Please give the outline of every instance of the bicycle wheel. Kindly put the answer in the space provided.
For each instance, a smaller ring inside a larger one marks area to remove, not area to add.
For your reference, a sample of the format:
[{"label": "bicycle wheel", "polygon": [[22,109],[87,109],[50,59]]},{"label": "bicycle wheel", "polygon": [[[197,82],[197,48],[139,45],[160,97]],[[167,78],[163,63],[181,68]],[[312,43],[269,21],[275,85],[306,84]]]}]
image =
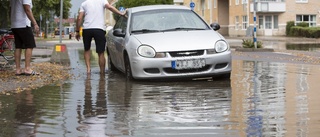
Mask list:
[{"label": "bicycle wheel", "polygon": [[8,60],[14,59],[15,43],[14,38],[10,38],[8,39],[7,39],[4,41],[2,46],[3,54]]}]

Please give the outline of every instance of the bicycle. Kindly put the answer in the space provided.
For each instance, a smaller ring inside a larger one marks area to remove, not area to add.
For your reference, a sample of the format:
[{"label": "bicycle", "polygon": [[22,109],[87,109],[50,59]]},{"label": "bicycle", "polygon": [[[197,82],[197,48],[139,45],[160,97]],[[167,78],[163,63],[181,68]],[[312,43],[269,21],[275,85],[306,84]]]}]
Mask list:
[{"label": "bicycle", "polygon": [[14,55],[15,45],[14,36],[11,30],[5,29],[0,29],[0,56],[4,58],[6,62],[2,65],[5,66],[9,61],[10,60],[14,59]]}]

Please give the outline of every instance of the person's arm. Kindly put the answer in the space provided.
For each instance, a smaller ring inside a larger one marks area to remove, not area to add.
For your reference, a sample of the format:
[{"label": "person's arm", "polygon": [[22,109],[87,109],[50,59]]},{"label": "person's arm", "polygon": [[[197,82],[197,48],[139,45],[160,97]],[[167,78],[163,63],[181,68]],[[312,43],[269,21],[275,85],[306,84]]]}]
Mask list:
[{"label": "person's arm", "polygon": [[80,33],[79,32],[82,22],[84,16],[84,12],[79,12],[79,14],[77,18],[76,25],[76,38],[79,42],[80,37]]},{"label": "person's arm", "polygon": [[127,13],[125,12],[121,13],[123,12],[121,12],[113,6],[109,4],[106,4],[105,7],[114,13],[118,14],[122,16],[123,16]]},{"label": "person's arm", "polygon": [[30,7],[30,5],[24,4],[23,7],[26,14],[29,19],[34,26],[36,33],[39,33],[39,27],[33,15],[32,11]]}]

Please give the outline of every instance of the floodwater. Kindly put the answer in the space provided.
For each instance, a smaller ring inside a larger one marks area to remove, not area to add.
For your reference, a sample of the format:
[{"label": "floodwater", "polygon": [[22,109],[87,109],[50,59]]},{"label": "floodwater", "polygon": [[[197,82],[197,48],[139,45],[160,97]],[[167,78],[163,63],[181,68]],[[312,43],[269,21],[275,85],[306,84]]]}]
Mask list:
[{"label": "floodwater", "polygon": [[319,92],[320,86],[319,82],[320,68],[316,65],[282,63],[238,60],[233,60],[231,80],[222,80],[172,81],[166,82],[127,81],[121,73],[113,72],[100,76],[96,62],[96,56],[92,57],[93,71],[91,75],[84,74],[85,70],[82,51],[72,47],[68,52],[72,59],[71,66],[75,79],[67,81],[63,84],[55,84],[9,96],[0,95],[0,137],[7,137],[119,137],[127,136],[148,137],[152,136],[211,137],[289,137],[317,137],[320,133],[320,107]]}]

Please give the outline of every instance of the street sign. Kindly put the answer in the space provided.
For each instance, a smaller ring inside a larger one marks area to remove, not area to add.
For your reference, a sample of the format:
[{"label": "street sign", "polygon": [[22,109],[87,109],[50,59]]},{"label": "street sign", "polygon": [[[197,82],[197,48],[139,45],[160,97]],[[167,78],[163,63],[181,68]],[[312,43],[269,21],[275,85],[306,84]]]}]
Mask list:
[{"label": "street sign", "polygon": [[119,10],[120,12],[124,12],[125,10],[125,8],[121,6],[120,5]]},{"label": "street sign", "polygon": [[195,4],[194,2],[190,2],[190,7],[193,11],[194,10]]}]

